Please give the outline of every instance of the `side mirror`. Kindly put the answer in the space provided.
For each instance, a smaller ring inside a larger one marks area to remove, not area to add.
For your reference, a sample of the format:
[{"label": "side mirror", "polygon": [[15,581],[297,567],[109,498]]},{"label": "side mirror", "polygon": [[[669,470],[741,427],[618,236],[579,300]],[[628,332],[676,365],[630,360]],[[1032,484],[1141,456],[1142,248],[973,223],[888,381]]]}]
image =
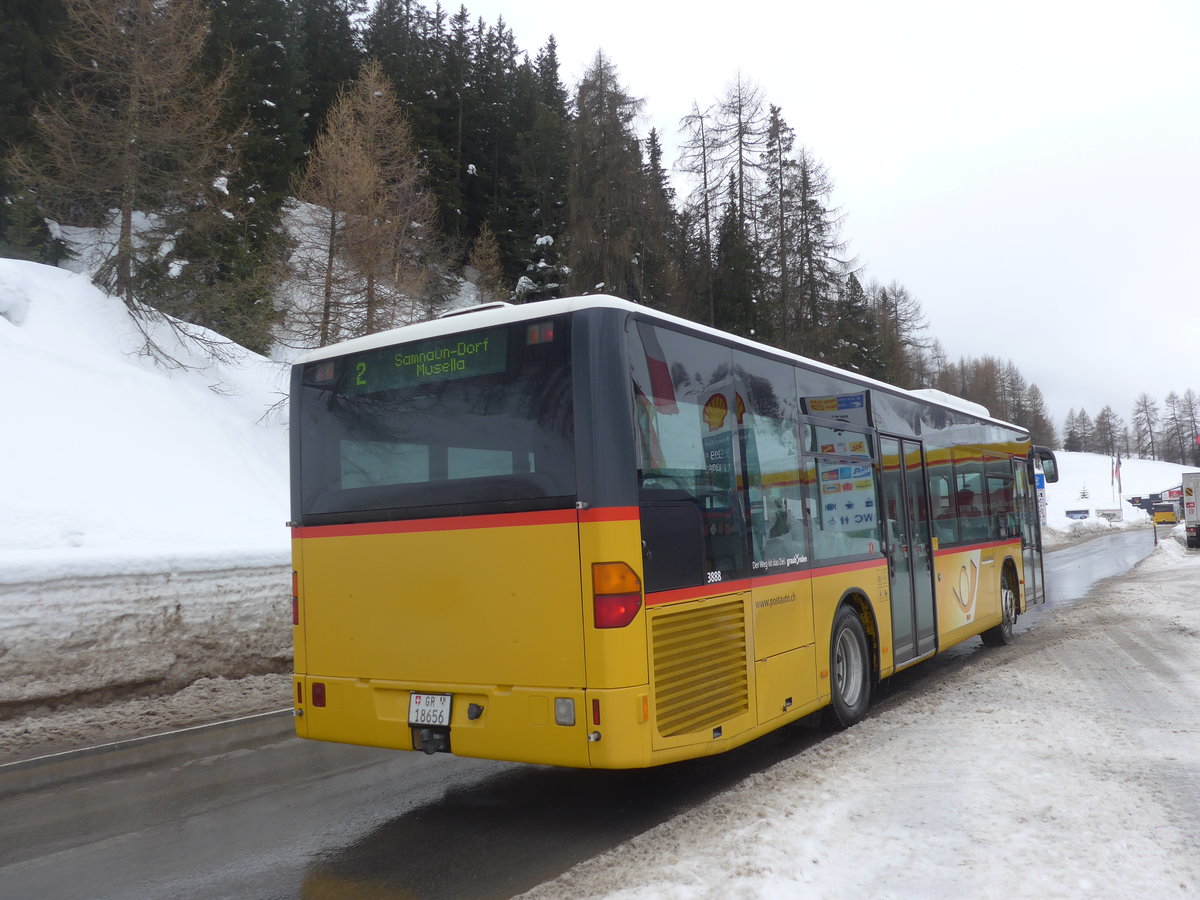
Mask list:
[{"label": "side mirror", "polygon": [[1036,459],[1040,460],[1044,477],[1047,483],[1054,483],[1058,481],[1058,471],[1056,458],[1052,450],[1046,447],[1038,446],[1034,446],[1031,451],[1031,455]]}]

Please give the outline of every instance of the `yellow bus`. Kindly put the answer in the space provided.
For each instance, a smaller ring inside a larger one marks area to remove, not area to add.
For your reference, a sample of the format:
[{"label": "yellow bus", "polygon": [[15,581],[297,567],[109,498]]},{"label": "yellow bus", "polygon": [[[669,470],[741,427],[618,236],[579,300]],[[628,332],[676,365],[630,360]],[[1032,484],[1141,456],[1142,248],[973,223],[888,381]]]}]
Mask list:
[{"label": "yellow bus", "polygon": [[989,645],[1009,642],[1017,615],[1044,598],[1036,478],[1057,479],[1053,453],[1032,445],[1028,433],[948,394],[906,391],[617,299],[587,297],[516,305],[493,305],[310,352],[293,367],[291,414],[295,730],[309,739],[576,767],[646,767],[725,751],[821,709],[836,728],[859,721],[879,680],[977,634]]}]

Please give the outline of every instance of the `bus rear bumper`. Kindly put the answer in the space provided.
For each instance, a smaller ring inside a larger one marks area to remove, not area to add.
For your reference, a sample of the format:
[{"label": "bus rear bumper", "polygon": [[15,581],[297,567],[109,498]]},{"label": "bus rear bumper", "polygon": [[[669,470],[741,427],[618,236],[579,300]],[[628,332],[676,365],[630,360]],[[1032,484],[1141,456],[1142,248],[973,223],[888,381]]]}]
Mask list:
[{"label": "bus rear bumper", "polygon": [[[589,706],[583,689],[415,683],[395,681],[298,675],[294,677],[296,734],[304,738],[404,750],[445,750],[460,756],[589,768]],[[409,723],[410,698],[413,692],[451,695],[449,740],[442,741],[446,730]]]}]

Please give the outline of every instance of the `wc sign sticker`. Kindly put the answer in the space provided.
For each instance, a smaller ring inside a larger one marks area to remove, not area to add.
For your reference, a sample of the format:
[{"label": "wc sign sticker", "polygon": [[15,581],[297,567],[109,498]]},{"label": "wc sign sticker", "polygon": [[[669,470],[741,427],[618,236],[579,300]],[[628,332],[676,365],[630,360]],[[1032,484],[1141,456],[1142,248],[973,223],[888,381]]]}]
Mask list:
[{"label": "wc sign sticker", "polygon": [[871,465],[848,465],[833,463],[819,464],[819,479],[821,486],[822,519],[824,528],[834,531],[850,532],[871,529],[875,527],[877,513],[875,501],[875,485]]}]

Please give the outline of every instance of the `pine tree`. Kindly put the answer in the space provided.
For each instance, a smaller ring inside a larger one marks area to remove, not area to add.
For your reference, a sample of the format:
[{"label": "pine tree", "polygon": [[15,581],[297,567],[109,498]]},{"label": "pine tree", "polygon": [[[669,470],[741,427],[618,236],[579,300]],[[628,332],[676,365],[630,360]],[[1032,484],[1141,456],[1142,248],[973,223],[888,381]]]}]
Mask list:
[{"label": "pine tree", "polygon": [[28,153],[36,153],[34,110],[37,103],[45,99],[59,84],[61,70],[53,47],[66,22],[61,0],[43,0],[39,2],[4,3],[0,8],[0,255],[11,255],[52,263],[59,261],[66,254],[63,245],[52,238],[38,210],[37,197],[27,188],[23,188],[7,173],[4,158],[20,146]]},{"label": "pine tree", "polygon": [[674,194],[662,161],[662,148],[657,131],[652,128],[646,142],[646,159],[642,175],[645,192],[642,202],[642,212],[639,223],[638,270],[641,276],[640,293],[645,304],[677,314],[685,311],[681,290],[678,262],[681,241],[678,220],[673,206]]},{"label": "pine tree", "polygon": [[1182,414],[1182,398],[1174,391],[1170,391],[1165,398],[1165,408],[1162,423],[1162,442],[1164,457],[1179,464],[1186,464],[1187,438],[1185,425]]},{"label": "pine tree", "polygon": [[1084,452],[1093,452],[1094,442],[1094,427],[1092,418],[1085,409],[1081,408],[1076,417],[1075,423],[1079,444],[1079,451]]},{"label": "pine tree", "polygon": [[376,61],[363,65],[359,78],[339,95],[319,136],[296,196],[309,206],[300,210],[297,244],[292,257],[292,273],[300,298],[289,313],[288,330],[300,345],[322,345],[421,318],[439,302],[428,259],[436,252],[434,232],[435,201],[425,187],[412,142],[410,126]]},{"label": "pine tree", "polygon": [[[849,273],[840,289],[835,302],[833,319],[836,338],[827,357],[827,361],[835,365],[872,376],[883,374],[880,342],[874,326],[869,299],[866,292],[854,273]],[[931,371],[937,372],[930,378],[938,377],[946,365],[944,352],[937,344],[937,354],[931,357]]]},{"label": "pine tree", "polygon": [[243,131],[239,168],[229,180],[229,190],[249,206],[248,217],[253,224],[253,242],[260,247],[269,242],[277,224],[279,212],[304,149],[304,121],[300,88],[301,76],[297,54],[288,48],[292,45],[292,21],[286,0],[224,0],[211,3],[212,14],[207,53],[209,68],[213,75],[233,64],[227,94],[226,129]]},{"label": "pine tree", "polygon": [[[45,155],[19,157],[14,170],[35,189],[44,209],[83,224],[106,224],[112,235],[95,281],[121,297],[132,311],[149,316],[156,298],[138,290],[143,269],[155,270],[163,248],[179,238],[171,228],[174,216],[204,202],[221,171],[231,172],[234,162],[228,154],[236,139],[219,129],[227,72],[211,80],[204,77],[199,65],[206,41],[208,14],[200,0],[175,0],[167,5],[149,0],[65,0],[71,30],[62,47],[71,85],[40,110],[37,130]],[[150,217],[150,228],[134,228],[137,212]]]},{"label": "pine tree", "polygon": [[1064,422],[1064,437],[1063,450],[1070,452],[1079,452],[1082,448],[1082,442],[1079,429],[1078,418],[1073,406],[1068,412]]},{"label": "pine tree", "polygon": [[1092,452],[1113,456],[1117,455],[1119,436],[1125,425],[1110,405],[1105,405],[1096,416],[1093,423],[1092,434],[1093,445],[1089,448]]},{"label": "pine tree", "polygon": [[570,160],[570,124],[566,106],[566,92],[559,79],[556,42],[552,36],[538,55],[534,66],[535,92],[531,121],[517,139],[517,172],[520,191],[530,202],[524,270],[519,277],[517,295],[521,300],[540,300],[558,296],[566,276],[559,257],[566,226],[567,183]]},{"label": "pine tree", "polygon": [[[882,370],[876,373],[867,373],[902,386],[915,386],[913,359],[917,351],[924,347],[923,333],[926,323],[918,300],[902,285],[894,281],[887,288],[873,284],[868,291],[871,301],[872,316],[875,324]],[[955,392],[964,398],[989,405],[978,396],[985,393],[991,403],[995,404],[995,389],[981,390],[977,378],[970,378],[962,391]]]},{"label": "pine tree", "polygon": [[[797,310],[793,317],[797,325],[800,351],[816,358],[825,358],[834,341],[831,331],[832,306],[843,272],[854,269],[854,260],[845,258],[846,244],[840,237],[841,219],[836,210],[828,206],[833,186],[826,169],[802,147],[797,153],[795,171],[795,190],[798,202],[796,232],[798,289],[797,294]],[[916,332],[925,326],[920,320],[919,305],[906,291],[893,283],[896,290],[894,296],[881,295],[878,310],[885,318],[878,321],[881,338],[880,345],[884,364],[909,369],[907,361],[900,367],[902,351],[917,346]],[[885,333],[891,336],[896,356],[888,359],[889,347],[883,337]]]},{"label": "pine tree", "polygon": [[479,293],[480,302],[507,299],[507,293],[502,287],[504,273],[501,262],[499,245],[489,225],[486,221],[472,245],[467,265],[475,271],[475,283]]},{"label": "pine tree", "polygon": [[1200,398],[1193,390],[1187,389],[1181,398],[1180,413],[1189,441],[1187,457],[1190,465],[1200,467]]},{"label": "pine tree", "polygon": [[799,292],[798,273],[798,242],[799,197],[796,192],[796,164],[792,156],[794,148],[794,132],[783,118],[779,107],[770,105],[766,146],[761,163],[764,174],[761,217],[763,293],[760,302],[762,317],[770,320],[772,324],[768,338],[786,349],[795,349],[798,344],[796,333],[797,296]]},{"label": "pine tree", "polygon": [[691,251],[688,255],[692,264],[683,266],[684,272],[690,272],[700,298],[696,311],[699,319],[711,325],[716,321],[713,262],[715,257],[715,232],[720,213],[721,180],[715,170],[711,110],[702,111],[694,102],[692,112],[681,121],[680,130],[686,135],[681,145],[680,170],[694,177],[696,185],[687,199],[683,213],[684,234],[690,238]]},{"label": "pine tree", "polygon": [[757,286],[757,268],[754,250],[750,244],[739,211],[739,198],[741,194],[735,173],[730,175],[726,205],[717,230],[716,263],[714,271],[714,291],[716,316],[715,327],[727,331],[749,337],[757,337],[757,325],[754,299]]},{"label": "pine tree", "polygon": [[1028,418],[1024,425],[1029,429],[1033,442],[1039,446],[1054,447],[1058,445],[1057,436],[1046,407],[1042,393],[1036,384],[1030,384],[1026,395],[1025,406]]},{"label": "pine tree", "polygon": [[604,292],[638,301],[635,262],[640,211],[639,194],[642,160],[632,125],[642,103],[629,96],[619,83],[615,66],[599,51],[577,87],[568,198],[568,251],[571,262],[570,284],[576,293]]},{"label": "pine tree", "polygon": [[757,220],[757,212],[753,209],[760,172],[760,157],[767,151],[769,124],[763,106],[764,102],[760,88],[747,80],[739,73],[734,82],[728,85],[725,96],[716,106],[714,126],[712,132],[712,155],[716,177],[727,180],[732,176],[738,191],[734,200],[736,214],[744,230],[752,233],[742,237],[749,243],[753,236],[750,222]]},{"label": "pine tree", "polygon": [[933,338],[930,343],[929,349],[931,381],[930,386],[948,393],[953,393],[953,389],[947,387],[952,377],[951,370],[951,365],[944,347],[938,339]]},{"label": "pine tree", "polygon": [[359,65],[360,54],[352,19],[365,11],[366,0],[291,0],[302,81],[302,92],[306,105],[305,116],[305,138],[308,145],[313,142],[330,108],[344,86],[355,78]]},{"label": "pine tree", "polygon": [[1150,459],[1158,459],[1157,427],[1160,421],[1160,412],[1157,404],[1147,393],[1143,392],[1136,398],[1132,419],[1132,423],[1139,453]]}]

